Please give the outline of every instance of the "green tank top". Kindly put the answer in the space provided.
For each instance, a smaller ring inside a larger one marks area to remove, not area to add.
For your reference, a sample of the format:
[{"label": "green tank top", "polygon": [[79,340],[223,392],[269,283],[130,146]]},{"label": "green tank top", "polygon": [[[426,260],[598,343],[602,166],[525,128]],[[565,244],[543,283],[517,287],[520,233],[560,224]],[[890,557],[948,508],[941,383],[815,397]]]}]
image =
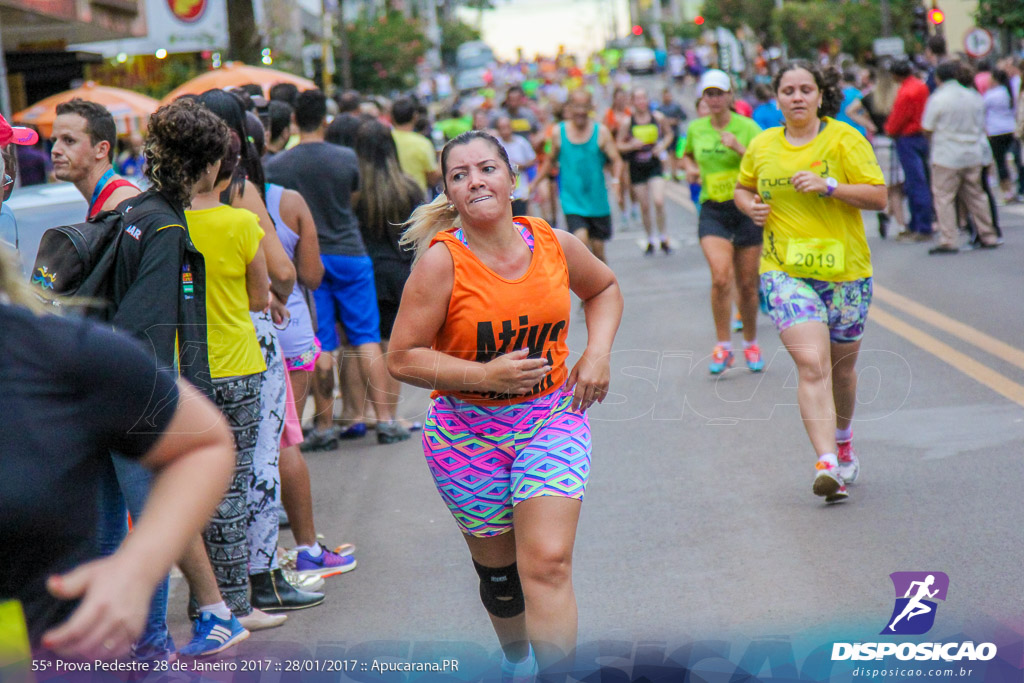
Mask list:
[{"label": "green tank top", "polygon": [[611,211],[603,168],[607,160],[599,145],[599,125],[594,122],[592,133],[587,142],[580,144],[573,144],[568,138],[564,122],[559,125],[560,138],[559,163],[559,195],[564,213],[568,215],[578,215],[588,217],[600,217],[610,215]]}]

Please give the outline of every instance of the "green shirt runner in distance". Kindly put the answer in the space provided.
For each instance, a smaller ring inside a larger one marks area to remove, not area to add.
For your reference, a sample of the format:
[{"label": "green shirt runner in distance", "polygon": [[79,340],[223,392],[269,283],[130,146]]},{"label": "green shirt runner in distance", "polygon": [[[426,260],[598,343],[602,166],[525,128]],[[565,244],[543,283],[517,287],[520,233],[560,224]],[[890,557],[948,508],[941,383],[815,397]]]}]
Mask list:
[{"label": "green shirt runner in distance", "polygon": [[[706,201],[724,202],[732,200],[740,166],[741,156],[722,143],[721,133],[711,125],[710,117],[703,117],[693,121],[687,129],[685,153],[691,154],[700,168],[702,185],[699,203]],[[754,138],[762,132],[759,126],[753,120],[732,112],[725,131],[732,133],[743,146],[747,147]]]}]

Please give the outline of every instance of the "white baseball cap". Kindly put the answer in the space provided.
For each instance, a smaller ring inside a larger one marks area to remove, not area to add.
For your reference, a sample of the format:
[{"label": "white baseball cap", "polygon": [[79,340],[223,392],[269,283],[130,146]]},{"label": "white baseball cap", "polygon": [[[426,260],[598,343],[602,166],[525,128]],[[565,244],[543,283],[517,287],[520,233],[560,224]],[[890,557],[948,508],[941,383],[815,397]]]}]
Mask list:
[{"label": "white baseball cap", "polygon": [[716,88],[725,92],[731,91],[732,86],[730,77],[723,71],[716,69],[708,69],[701,77],[698,86],[698,91],[702,96],[704,91],[710,88]]}]

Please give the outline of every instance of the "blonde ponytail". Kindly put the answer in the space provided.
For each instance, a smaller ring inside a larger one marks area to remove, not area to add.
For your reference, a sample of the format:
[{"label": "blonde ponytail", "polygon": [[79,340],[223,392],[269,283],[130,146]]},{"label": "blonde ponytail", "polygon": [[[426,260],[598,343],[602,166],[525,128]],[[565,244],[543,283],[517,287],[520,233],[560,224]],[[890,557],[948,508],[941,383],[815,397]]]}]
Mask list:
[{"label": "blonde ponytail", "polygon": [[403,225],[407,226],[399,241],[400,246],[404,248],[413,248],[415,252],[414,263],[427,251],[433,238],[440,232],[452,227],[459,227],[461,224],[457,213],[445,194],[443,192],[429,204],[420,205]]}]

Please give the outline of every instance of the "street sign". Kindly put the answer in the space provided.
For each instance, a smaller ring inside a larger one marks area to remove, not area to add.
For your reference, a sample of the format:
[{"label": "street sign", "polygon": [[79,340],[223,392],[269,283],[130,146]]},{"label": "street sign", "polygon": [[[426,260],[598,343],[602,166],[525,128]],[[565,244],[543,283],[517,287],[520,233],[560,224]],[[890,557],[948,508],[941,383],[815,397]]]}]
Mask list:
[{"label": "street sign", "polygon": [[876,57],[888,56],[892,57],[896,57],[905,55],[905,48],[903,39],[899,37],[886,37],[873,40],[873,51]]},{"label": "street sign", "polygon": [[989,54],[993,48],[994,42],[992,33],[983,28],[976,27],[968,31],[964,39],[964,45],[966,53],[973,58],[982,58]]}]

